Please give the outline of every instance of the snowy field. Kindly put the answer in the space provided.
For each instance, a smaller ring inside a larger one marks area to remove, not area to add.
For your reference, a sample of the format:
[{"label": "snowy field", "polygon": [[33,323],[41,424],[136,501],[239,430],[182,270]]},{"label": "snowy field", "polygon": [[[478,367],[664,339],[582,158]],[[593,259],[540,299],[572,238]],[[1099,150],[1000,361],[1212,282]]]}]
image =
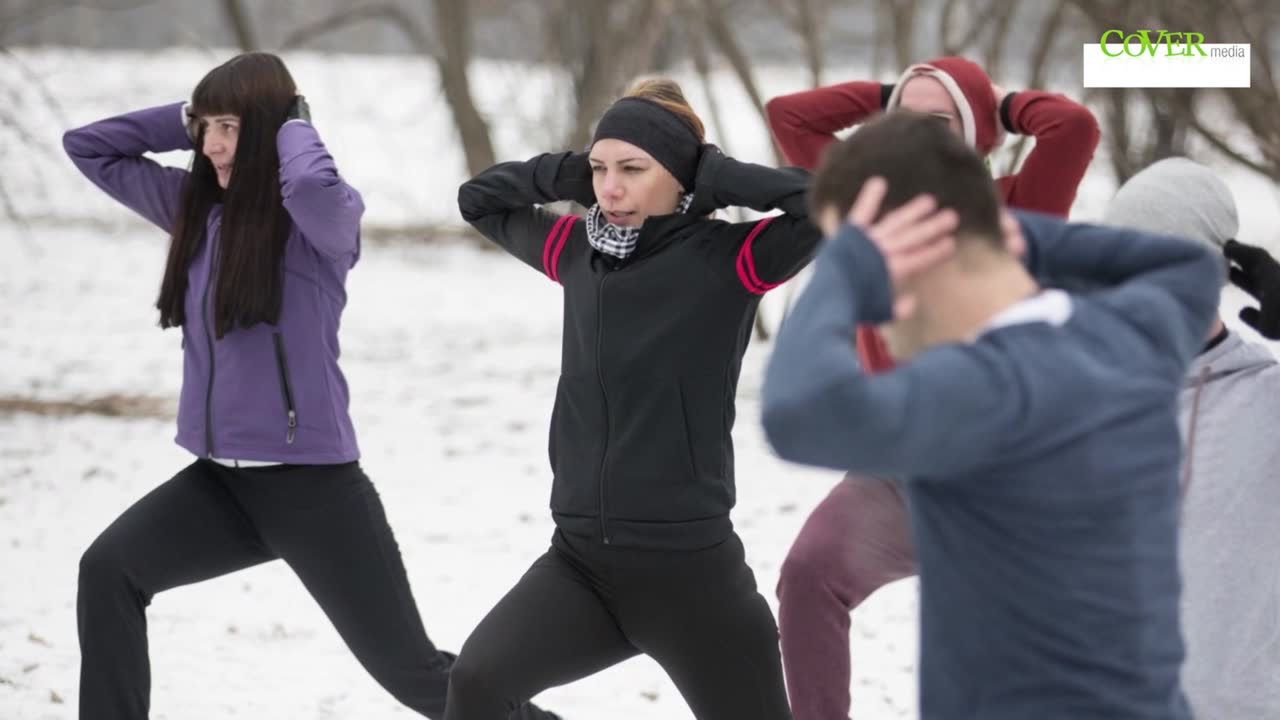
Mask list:
[{"label": "snowy field", "polygon": [[[478,620],[545,548],[551,532],[545,430],[558,370],[560,303],[556,286],[511,258],[461,243],[371,244],[351,277],[342,340],[365,467],[383,495],[428,632],[441,647],[457,649]],[[0,397],[55,401],[117,395],[157,398],[163,417],[175,407],[180,378],[179,334],[158,332],[152,307],[162,268],[165,239],[100,196],[60,157],[60,131],[108,114],[182,98],[214,58],[194,51],[151,55],[22,50],[16,62],[0,59],[0,84],[25,110],[30,136],[0,128],[0,177],[29,225],[0,223]],[[76,717],[78,660],[74,607],[77,561],[85,546],[123,509],[190,460],[173,442],[173,419],[18,414],[0,417],[0,720],[65,720]],[[367,677],[289,571],[276,563],[158,596],[149,610],[154,719],[412,718]],[[370,225],[456,227],[455,191],[464,167],[430,65],[409,59],[300,55],[287,56],[344,174],[365,194]],[[737,430],[739,504],[734,516],[762,591],[771,602],[781,560],[809,510],[825,495],[836,476],[789,467],[770,455],[758,426],[760,380],[769,345],[756,342],[744,363]],[[854,615],[854,715],[864,720],[915,717],[915,583],[908,580],[881,591]],[[523,157],[552,146],[568,114],[540,117],[565,90],[546,72],[484,63],[473,80],[502,158]],[[538,698],[570,720],[605,717],[627,720],[689,718],[677,692],[653,662],[640,658]],[[1242,239],[1277,247],[1271,234],[1280,223],[1280,205],[1265,181],[1236,172],[1227,176],[1242,207]],[[768,162],[766,135],[753,117],[718,140],[742,158]],[[1076,207],[1080,217],[1094,216],[1113,189],[1100,160]],[[766,96],[802,87],[802,70],[766,69],[760,76]],[[751,118],[735,82],[725,74],[716,86],[728,118]],[[1223,308],[1231,323],[1242,298],[1232,291]],[[694,106],[705,107],[695,82],[689,81]]]}]

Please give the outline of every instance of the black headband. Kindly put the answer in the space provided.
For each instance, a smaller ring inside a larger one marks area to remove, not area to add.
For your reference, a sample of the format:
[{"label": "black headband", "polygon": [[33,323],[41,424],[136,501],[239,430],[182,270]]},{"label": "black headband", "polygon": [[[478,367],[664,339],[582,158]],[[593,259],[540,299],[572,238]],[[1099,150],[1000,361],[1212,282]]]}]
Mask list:
[{"label": "black headband", "polygon": [[688,193],[692,191],[695,179],[701,142],[691,126],[675,114],[658,103],[640,97],[624,97],[613,104],[605,113],[597,125],[592,143],[608,138],[628,142],[646,151],[669,171]]}]

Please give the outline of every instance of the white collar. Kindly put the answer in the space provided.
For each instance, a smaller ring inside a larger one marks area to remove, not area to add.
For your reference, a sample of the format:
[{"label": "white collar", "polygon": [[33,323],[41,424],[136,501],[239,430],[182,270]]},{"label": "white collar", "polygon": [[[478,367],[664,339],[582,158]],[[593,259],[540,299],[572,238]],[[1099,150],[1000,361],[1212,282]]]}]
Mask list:
[{"label": "white collar", "polygon": [[977,336],[1002,328],[1014,325],[1041,322],[1056,326],[1064,325],[1072,314],[1072,302],[1069,294],[1060,289],[1046,289],[1001,311],[991,318],[984,327],[979,330]]}]

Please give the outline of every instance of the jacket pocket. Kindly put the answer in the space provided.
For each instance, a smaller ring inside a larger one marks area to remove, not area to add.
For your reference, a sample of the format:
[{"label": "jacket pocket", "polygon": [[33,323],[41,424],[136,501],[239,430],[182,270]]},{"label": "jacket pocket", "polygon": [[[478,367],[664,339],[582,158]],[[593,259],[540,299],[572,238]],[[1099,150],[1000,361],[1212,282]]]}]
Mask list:
[{"label": "jacket pocket", "polygon": [[548,457],[553,474],[551,505],[554,512],[568,515],[593,516],[600,512],[601,476],[604,449],[601,443],[608,429],[597,378],[592,375],[561,375],[558,381],[555,402],[550,423],[548,443]]},{"label": "jacket pocket", "polygon": [[686,439],[694,475],[702,489],[718,503],[731,503],[733,494],[732,473],[732,441],[729,429],[732,422],[733,400],[724,381],[718,374],[706,373],[682,378],[679,385],[682,409],[684,414]]},{"label": "jacket pocket", "polygon": [[273,333],[273,337],[275,356],[280,379],[280,383],[287,419],[287,427],[286,444],[293,444],[296,435],[297,423],[297,415],[282,335],[279,331]]}]

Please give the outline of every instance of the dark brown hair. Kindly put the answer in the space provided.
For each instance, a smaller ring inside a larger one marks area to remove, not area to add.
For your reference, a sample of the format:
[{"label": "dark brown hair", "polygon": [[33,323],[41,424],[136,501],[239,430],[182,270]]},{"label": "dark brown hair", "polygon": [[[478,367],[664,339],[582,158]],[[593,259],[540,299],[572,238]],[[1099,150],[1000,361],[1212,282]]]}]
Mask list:
[{"label": "dark brown hair", "polygon": [[214,166],[202,152],[205,129],[202,122],[195,137],[195,151],[171,239],[165,272],[157,302],[161,328],[184,325],[189,267],[205,241],[209,212],[218,202],[224,203],[216,258],[211,258],[217,286],[211,289],[213,327],[218,338],[237,327],[247,327],[260,322],[277,323],[282,303],[283,279],[281,263],[292,222],[282,203],[276,137],[296,93],[296,85],[280,57],[267,53],[245,53],[211,70],[194,88],[191,110],[195,117],[222,114],[238,115],[240,124],[231,180],[225,190],[219,187]]},{"label": "dark brown hair", "polygon": [[999,221],[999,201],[994,183],[983,160],[948,126],[933,116],[905,110],[893,110],[863,125],[849,138],[829,146],[812,180],[809,201],[813,217],[818,217],[827,207],[834,207],[841,217],[847,215],[864,183],[873,176],[883,177],[889,186],[880,213],[895,209],[922,193],[932,194],[939,206],[953,208],[959,217],[956,238],[979,238],[998,248],[1003,247]]},{"label": "dark brown hair", "polygon": [[705,142],[705,126],[687,100],[680,85],[670,78],[659,77],[643,79],[636,82],[625,92],[624,97],[636,97],[645,99],[660,105],[687,123],[693,130],[700,143]]}]

